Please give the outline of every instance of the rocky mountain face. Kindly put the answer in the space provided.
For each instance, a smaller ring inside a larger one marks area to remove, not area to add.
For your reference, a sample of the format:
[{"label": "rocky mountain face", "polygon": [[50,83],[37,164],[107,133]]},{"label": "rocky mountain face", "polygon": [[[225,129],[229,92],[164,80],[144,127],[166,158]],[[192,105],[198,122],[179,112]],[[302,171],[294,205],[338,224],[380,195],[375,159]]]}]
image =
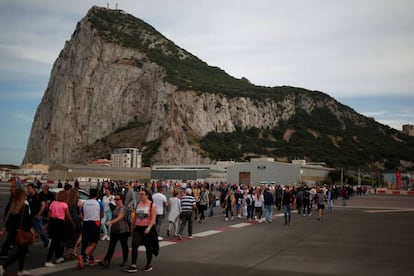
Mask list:
[{"label": "rocky mountain face", "polygon": [[[291,118],[300,110],[310,113],[317,108],[327,108],[340,122],[351,121],[362,128],[371,120],[360,115],[323,93],[298,89],[289,92],[269,92],[244,95],[243,86],[234,94],[224,93],[228,89],[215,78],[203,89],[191,74],[201,73],[192,67],[185,73],[177,77],[183,65],[190,66],[197,64],[216,71],[174,44],[145,23],[121,11],[93,7],[78,24],[70,40],[66,44],[53,66],[48,86],[36,113],[23,163],[43,163],[47,164],[70,163],[87,163],[92,159],[108,157],[114,147],[135,147],[142,150],[151,149],[150,162],[155,163],[174,164],[207,163],[212,161],[197,142],[209,132],[233,132],[236,128],[247,129],[252,127],[270,129]],[[241,82],[221,72],[230,82]],[[246,90],[260,88],[246,83]],[[268,96],[273,93],[278,96]]]}]

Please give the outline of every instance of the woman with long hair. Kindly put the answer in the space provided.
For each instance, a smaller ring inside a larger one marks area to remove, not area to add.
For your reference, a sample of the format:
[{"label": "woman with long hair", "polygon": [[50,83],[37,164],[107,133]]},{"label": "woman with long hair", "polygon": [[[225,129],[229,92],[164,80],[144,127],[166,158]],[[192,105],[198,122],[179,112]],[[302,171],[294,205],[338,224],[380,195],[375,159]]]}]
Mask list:
[{"label": "woman with long hair", "polygon": [[[26,191],[19,189],[17,189],[14,197],[10,205],[9,216],[6,222],[7,228],[11,231],[10,235],[11,240],[15,240],[21,224],[22,231],[30,232],[33,225],[32,219],[31,217],[29,204],[27,200]],[[9,256],[3,265],[0,265],[0,275],[2,276],[7,268],[13,263],[17,260],[18,262],[18,276],[25,275],[32,275],[29,271],[24,271],[25,257],[28,252],[28,246],[17,245],[17,251],[15,251],[14,255]]]},{"label": "woman with long hair", "polygon": [[125,271],[131,273],[138,271],[136,266],[138,255],[138,246],[143,243],[145,245],[147,262],[144,271],[152,271],[152,266],[151,262],[153,253],[157,256],[158,252],[152,251],[155,249],[154,246],[158,245],[158,236],[154,226],[156,222],[156,218],[157,212],[155,204],[152,203],[151,199],[151,194],[148,190],[144,189],[139,192],[141,200],[135,207],[135,219],[132,223],[131,227],[132,235],[132,241],[131,250],[132,254],[131,259],[131,265]]},{"label": "woman with long hair", "polygon": [[236,200],[235,199],[234,192],[230,189],[229,189],[225,198],[225,220],[228,221],[229,215],[230,212],[231,216],[231,220],[233,220],[234,219],[234,215],[233,211],[235,204]]},{"label": "woman with long hair", "polygon": [[173,197],[169,197],[169,204],[170,210],[168,215],[169,225],[167,231],[167,236],[168,236],[172,233],[176,236],[178,236],[180,217],[181,209],[180,200],[178,197],[178,192],[175,188],[173,192]]},{"label": "woman with long hair", "polygon": [[209,205],[209,193],[205,186],[203,185],[202,185],[199,192],[199,198],[198,211],[200,216],[199,219],[199,223],[202,223],[203,220],[205,220],[205,215],[204,213],[207,209]]},{"label": "woman with long hair", "polygon": [[108,269],[118,241],[119,240],[122,248],[122,252],[123,260],[121,266],[126,265],[128,258],[128,253],[129,249],[127,241],[130,234],[130,229],[128,224],[127,217],[128,210],[123,204],[123,198],[122,194],[116,194],[114,198],[116,206],[112,213],[112,219],[105,222],[106,226],[112,226],[110,234],[109,245],[105,256],[103,262],[99,262],[100,265]]},{"label": "woman with long hair", "polygon": [[256,193],[253,196],[254,207],[255,219],[257,221],[260,223],[262,222],[261,219],[261,217],[263,213],[264,199],[263,192],[261,187],[257,187],[256,189]]},{"label": "woman with long hair", "polygon": [[64,258],[68,259],[77,258],[77,248],[80,243],[81,233],[81,225],[80,210],[82,202],[79,199],[79,193],[78,188],[73,188],[68,191],[68,199],[67,201],[69,209],[69,212],[75,224],[75,229],[72,229],[70,221],[66,219],[66,231],[67,233],[65,242],[66,248],[66,252]]}]

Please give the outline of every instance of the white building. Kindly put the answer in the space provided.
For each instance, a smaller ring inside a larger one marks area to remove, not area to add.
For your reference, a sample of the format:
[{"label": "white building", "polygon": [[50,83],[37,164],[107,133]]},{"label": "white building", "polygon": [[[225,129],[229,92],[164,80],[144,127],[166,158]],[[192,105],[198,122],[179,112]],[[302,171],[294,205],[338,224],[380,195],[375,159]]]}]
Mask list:
[{"label": "white building", "polygon": [[112,167],[133,168],[141,168],[142,162],[142,155],[137,148],[118,148],[118,149],[114,149],[113,153],[111,155],[111,165]]},{"label": "white building", "polygon": [[250,184],[257,185],[263,183],[289,185],[299,185],[304,183],[312,185],[319,183],[325,180],[325,179],[333,169],[325,167],[320,164],[307,164],[305,160],[301,160],[299,161],[295,160],[291,163],[275,162],[270,159],[252,159],[252,162],[247,162],[237,163],[233,166],[229,167],[227,173],[227,180],[229,183],[244,184]]}]

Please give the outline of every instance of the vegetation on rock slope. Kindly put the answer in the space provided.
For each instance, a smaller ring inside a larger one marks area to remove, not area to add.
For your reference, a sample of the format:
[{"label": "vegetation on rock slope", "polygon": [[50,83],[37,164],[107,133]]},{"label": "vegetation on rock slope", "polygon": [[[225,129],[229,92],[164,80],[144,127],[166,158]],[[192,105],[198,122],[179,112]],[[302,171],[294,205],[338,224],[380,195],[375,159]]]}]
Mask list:
[{"label": "vegetation on rock slope", "polygon": [[[312,161],[325,161],[329,166],[338,167],[355,167],[368,166],[375,163],[383,164],[385,169],[396,169],[400,164],[400,160],[414,161],[414,139],[388,127],[361,116],[366,121],[363,127],[350,120],[340,121],[328,108],[318,108],[309,114],[297,107],[296,115],[289,120],[272,129],[244,129],[238,128],[234,133],[216,133],[212,132],[200,139],[200,146],[204,151],[204,155],[213,160],[245,160],[255,156],[269,156],[278,159],[284,158],[290,160],[296,158],[306,158]],[[119,44],[125,47],[137,49],[147,56],[142,60],[133,60],[135,66],[141,67],[143,63],[149,61],[154,62],[166,69],[165,81],[175,85],[181,90],[186,90],[222,94],[228,97],[248,97],[259,102],[270,100],[278,101],[289,95],[297,96],[303,94],[309,95],[317,102],[326,100],[329,96],[320,92],[286,86],[276,87],[264,87],[254,85],[244,78],[238,79],[231,76],[219,68],[210,66],[185,50],[180,48],[146,23],[128,14],[117,11],[95,7],[91,10],[88,19],[92,26],[106,42]],[[161,142],[157,140],[149,146],[150,150],[144,152],[144,159],[148,164]],[[288,140],[284,136],[288,132],[292,133]],[[131,123],[127,128],[135,128]],[[345,110],[349,108],[342,106]]]}]

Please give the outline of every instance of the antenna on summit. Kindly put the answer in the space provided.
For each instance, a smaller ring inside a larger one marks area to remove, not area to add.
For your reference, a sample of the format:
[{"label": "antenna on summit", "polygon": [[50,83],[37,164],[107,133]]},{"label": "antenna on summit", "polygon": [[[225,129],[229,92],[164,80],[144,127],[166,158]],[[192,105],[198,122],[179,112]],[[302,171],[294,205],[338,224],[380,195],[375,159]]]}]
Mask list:
[{"label": "antenna on summit", "polygon": [[118,3],[116,3],[116,10],[118,10]]}]

